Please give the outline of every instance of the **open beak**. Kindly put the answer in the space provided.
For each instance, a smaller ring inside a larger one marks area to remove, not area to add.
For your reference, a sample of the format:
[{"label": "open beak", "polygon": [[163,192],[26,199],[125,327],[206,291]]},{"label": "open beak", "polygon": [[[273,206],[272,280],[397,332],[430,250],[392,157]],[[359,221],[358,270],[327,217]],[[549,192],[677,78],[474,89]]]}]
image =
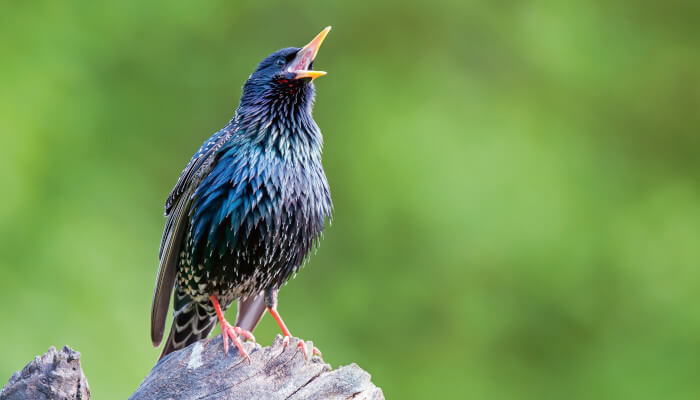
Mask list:
[{"label": "open beak", "polygon": [[317,71],[309,70],[309,66],[314,60],[323,41],[331,29],[329,25],[322,31],[310,42],[300,50],[288,68],[289,71],[294,73],[295,75],[294,79],[311,78],[311,80],[326,74],[326,71]]}]

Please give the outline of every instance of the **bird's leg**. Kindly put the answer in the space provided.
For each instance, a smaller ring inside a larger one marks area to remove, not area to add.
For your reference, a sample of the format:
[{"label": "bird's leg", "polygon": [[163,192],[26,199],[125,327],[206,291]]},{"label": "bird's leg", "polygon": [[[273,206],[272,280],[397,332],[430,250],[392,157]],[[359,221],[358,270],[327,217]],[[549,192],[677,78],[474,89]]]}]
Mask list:
[{"label": "bird's leg", "polygon": [[[291,338],[291,334],[290,332],[277,310],[277,304],[278,290],[272,289],[266,289],[265,294],[265,304],[269,313],[272,315],[280,328],[284,337],[283,344],[286,347],[289,343]],[[299,340],[298,346],[302,351],[304,356],[308,361],[308,355],[305,344],[303,340]],[[312,351],[313,354],[321,356],[321,353],[315,346]]]},{"label": "bird's leg", "polygon": [[241,328],[232,326],[224,317],[224,315],[217,298],[216,294],[210,296],[210,300],[214,307],[221,327],[224,345],[224,350],[225,354],[228,354],[228,338],[230,337],[234,344],[238,349],[242,357],[247,358],[248,362],[251,363],[250,357],[244,349],[238,337],[239,334],[250,340],[255,341],[254,335],[248,331]]}]

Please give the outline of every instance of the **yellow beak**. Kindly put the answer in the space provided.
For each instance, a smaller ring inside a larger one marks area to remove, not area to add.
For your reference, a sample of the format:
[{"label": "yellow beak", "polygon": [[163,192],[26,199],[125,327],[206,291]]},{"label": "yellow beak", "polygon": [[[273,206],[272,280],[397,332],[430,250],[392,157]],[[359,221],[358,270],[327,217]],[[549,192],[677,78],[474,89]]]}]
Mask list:
[{"label": "yellow beak", "polygon": [[328,73],[324,71],[302,70],[297,70],[296,72],[295,70],[295,75],[294,79],[311,78],[312,80],[327,74]]},{"label": "yellow beak", "polygon": [[310,42],[300,50],[294,60],[290,64],[289,71],[295,73],[295,79],[309,78],[314,79],[326,74],[326,71],[315,71],[307,69],[314,60],[325,38],[332,28],[329,26],[324,29]]}]

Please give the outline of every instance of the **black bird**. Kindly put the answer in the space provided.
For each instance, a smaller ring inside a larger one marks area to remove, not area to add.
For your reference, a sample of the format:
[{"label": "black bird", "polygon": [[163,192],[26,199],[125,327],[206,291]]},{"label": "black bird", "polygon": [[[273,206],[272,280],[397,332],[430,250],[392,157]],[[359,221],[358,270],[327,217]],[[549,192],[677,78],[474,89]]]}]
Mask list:
[{"label": "black bird", "polygon": [[[320,46],[331,28],[327,27],[303,48],[286,48],[275,52],[263,60],[244,84],[239,106],[228,124],[205,141],[186,166],[165,204],[166,221],[159,253],[159,264],[151,311],[151,337],[155,347],[162,341],[170,296],[174,290],[174,319],[161,357],[206,337],[214,327],[217,317],[221,325],[225,352],[228,353],[228,338],[232,339],[242,356],[249,358],[240,343],[238,335],[254,340],[251,332],[267,309],[278,323],[288,344],[291,335],[277,311],[277,294],[282,284],[299,269],[312,247],[316,245],[326,222],[331,218],[332,206],[328,183],[321,163],[322,135],[312,116],[315,89],[312,81],[326,72],[311,70]],[[240,300],[235,327],[225,320],[224,312],[235,300]]]}]

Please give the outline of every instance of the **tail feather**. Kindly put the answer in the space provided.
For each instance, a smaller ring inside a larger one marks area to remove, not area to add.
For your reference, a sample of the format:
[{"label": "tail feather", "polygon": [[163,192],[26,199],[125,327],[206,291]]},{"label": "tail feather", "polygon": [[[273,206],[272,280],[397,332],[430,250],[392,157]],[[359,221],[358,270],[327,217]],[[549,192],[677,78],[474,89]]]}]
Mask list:
[{"label": "tail feather", "polygon": [[176,286],[174,304],[174,316],[169,335],[159,359],[174,351],[182,349],[193,343],[202,339],[206,338],[214,327],[216,322],[216,314],[212,314],[205,308],[201,305],[192,301],[190,297],[180,291]]},{"label": "tail feather", "polygon": [[245,330],[252,332],[255,328],[262,318],[266,310],[266,306],[264,300],[264,294],[261,292],[256,295],[252,295],[245,299],[239,299],[238,304],[238,312],[237,310],[235,325]]}]

